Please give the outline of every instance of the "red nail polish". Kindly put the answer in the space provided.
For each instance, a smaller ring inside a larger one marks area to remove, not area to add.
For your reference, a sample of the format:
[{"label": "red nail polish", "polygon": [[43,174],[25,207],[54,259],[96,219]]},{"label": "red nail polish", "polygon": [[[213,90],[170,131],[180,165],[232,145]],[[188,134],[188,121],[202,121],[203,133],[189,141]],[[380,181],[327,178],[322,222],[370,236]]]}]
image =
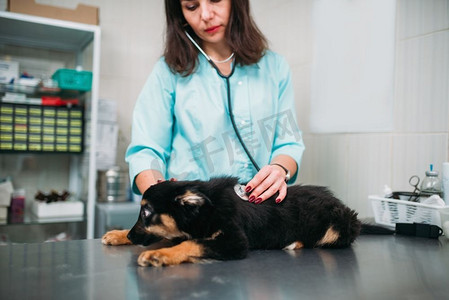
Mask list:
[{"label": "red nail polish", "polygon": [[255,196],[251,196],[248,201],[251,202],[253,202],[255,200]]},{"label": "red nail polish", "polygon": [[250,192],[252,190],[251,186],[247,186],[245,190],[246,193]]},{"label": "red nail polish", "polygon": [[281,198],[280,200],[279,198],[275,200],[276,203],[280,203],[281,202]]},{"label": "red nail polish", "polygon": [[260,204],[262,202],[262,198],[258,198],[255,200],[255,204]]}]

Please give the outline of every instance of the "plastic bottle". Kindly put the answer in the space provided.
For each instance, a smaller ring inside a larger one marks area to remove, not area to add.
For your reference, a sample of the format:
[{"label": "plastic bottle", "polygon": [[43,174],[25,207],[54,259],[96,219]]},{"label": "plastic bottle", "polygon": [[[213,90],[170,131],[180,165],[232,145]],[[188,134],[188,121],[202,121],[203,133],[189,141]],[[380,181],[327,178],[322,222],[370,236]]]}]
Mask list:
[{"label": "plastic bottle", "polygon": [[438,195],[441,197],[443,196],[441,184],[441,181],[439,177],[439,173],[438,172],[433,170],[433,164],[431,164],[430,167],[430,171],[426,171],[426,176],[423,180],[421,184],[420,191],[423,197],[424,196],[430,196],[434,194]]},{"label": "plastic bottle", "polygon": [[449,205],[449,162],[444,162],[442,168],[442,184],[443,196],[443,200],[444,200],[446,205]]}]

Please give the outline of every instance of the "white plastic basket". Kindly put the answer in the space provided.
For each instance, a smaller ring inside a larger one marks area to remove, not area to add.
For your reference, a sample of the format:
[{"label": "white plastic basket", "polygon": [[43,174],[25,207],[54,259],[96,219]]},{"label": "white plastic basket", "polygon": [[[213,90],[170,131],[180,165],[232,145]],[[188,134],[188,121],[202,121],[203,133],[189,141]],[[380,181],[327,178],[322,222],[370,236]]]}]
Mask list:
[{"label": "white plastic basket", "polygon": [[372,195],[373,196],[369,196],[373,210],[376,223],[388,226],[394,227],[396,223],[420,223],[437,225],[441,227],[441,222],[438,207],[436,206],[401,200],[390,199]]}]

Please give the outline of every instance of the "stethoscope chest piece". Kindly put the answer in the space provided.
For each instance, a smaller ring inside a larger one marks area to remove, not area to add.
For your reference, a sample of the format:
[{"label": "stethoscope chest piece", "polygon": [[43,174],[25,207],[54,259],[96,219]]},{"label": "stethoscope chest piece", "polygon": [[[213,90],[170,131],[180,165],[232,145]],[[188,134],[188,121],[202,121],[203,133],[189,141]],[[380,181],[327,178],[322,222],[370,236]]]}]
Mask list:
[{"label": "stethoscope chest piece", "polygon": [[241,184],[237,184],[234,186],[234,190],[235,192],[242,200],[247,201],[249,200],[247,193],[245,191],[245,186]]}]

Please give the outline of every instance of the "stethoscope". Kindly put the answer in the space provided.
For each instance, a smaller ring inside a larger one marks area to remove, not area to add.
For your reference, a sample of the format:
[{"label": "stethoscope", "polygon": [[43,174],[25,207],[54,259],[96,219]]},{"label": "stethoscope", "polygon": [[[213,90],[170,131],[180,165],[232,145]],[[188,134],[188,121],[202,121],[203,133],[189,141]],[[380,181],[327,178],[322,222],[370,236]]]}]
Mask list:
[{"label": "stethoscope", "polygon": [[216,71],[219,76],[224,79],[226,83],[227,97],[227,101],[229,110],[229,114],[232,125],[238,139],[248,157],[256,170],[259,172],[260,168],[250,153],[244,142],[236,125],[233,113],[231,100],[230,79],[234,72],[236,64],[233,61],[230,74],[226,75],[222,74],[218,67],[213,61],[203,50],[190,35],[186,30],[185,34],[194,45],[202,54]]}]

